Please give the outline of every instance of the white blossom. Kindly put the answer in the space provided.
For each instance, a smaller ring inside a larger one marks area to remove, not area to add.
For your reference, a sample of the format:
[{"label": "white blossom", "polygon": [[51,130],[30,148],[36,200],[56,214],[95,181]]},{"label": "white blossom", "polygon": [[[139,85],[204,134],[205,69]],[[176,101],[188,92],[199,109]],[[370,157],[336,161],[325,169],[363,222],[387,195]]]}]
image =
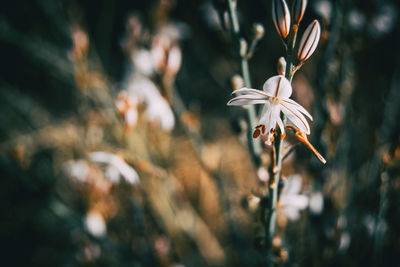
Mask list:
[{"label": "white blossom", "polygon": [[145,115],[149,120],[154,121],[158,121],[162,129],[168,131],[172,130],[175,124],[175,120],[173,112],[170,106],[166,100],[162,97],[156,85],[150,79],[145,76],[138,74],[133,74],[125,85],[126,89],[130,95],[138,98],[142,102],[146,103],[145,111]]},{"label": "white blossom", "polygon": [[263,91],[249,88],[242,88],[234,91],[233,94],[242,94],[228,101],[228,105],[239,105],[260,104],[264,104],[260,115],[259,124],[256,128],[253,137],[256,138],[260,135],[268,135],[266,143],[270,145],[272,143],[274,134],[276,131],[276,125],[280,126],[281,134],[285,135],[285,128],[282,120],[280,116],[281,111],[287,116],[287,125],[293,125],[301,131],[307,134],[310,134],[310,128],[304,114],[312,120],[312,116],[299,104],[293,100],[289,98],[292,93],[292,88],[290,83],[283,75],[277,75],[267,80],[263,87]]},{"label": "white blossom", "polygon": [[107,231],[106,227],[106,223],[103,217],[99,212],[95,211],[89,211],[86,215],[85,219],[84,220],[85,228],[93,235],[97,237],[101,237],[105,235]]},{"label": "white blossom", "polygon": [[283,209],[288,219],[294,221],[298,220],[300,217],[300,211],[308,207],[309,201],[308,196],[301,194],[300,193],[302,185],[302,178],[298,175],[294,175],[286,178],[286,183],[282,191],[280,198],[279,204]]},{"label": "white blossom", "polygon": [[123,159],[116,155],[106,152],[101,151],[97,152],[93,152],[89,154],[89,158],[92,162],[100,164],[106,164],[107,166],[105,174],[111,182],[116,183],[120,181],[120,177],[124,177],[125,181],[131,184],[136,185],[140,183],[139,176],[136,171],[123,160]]}]

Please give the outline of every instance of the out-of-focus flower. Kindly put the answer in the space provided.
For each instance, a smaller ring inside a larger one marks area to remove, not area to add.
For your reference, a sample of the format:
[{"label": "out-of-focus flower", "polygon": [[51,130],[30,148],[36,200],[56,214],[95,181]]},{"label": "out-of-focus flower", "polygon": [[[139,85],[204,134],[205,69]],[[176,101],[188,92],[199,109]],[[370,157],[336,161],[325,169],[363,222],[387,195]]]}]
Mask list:
[{"label": "out-of-focus flower", "polygon": [[173,24],[169,24],[166,26],[162,27],[152,39],[151,48],[150,52],[151,52],[152,59],[155,67],[155,71],[159,74],[164,75],[168,79],[174,78],[178,72],[181,66],[182,58],[182,53],[180,48],[178,44],[179,39],[181,39],[184,34],[181,32],[185,31],[181,29],[177,25]]},{"label": "out-of-focus flower", "polygon": [[269,173],[267,169],[268,168],[262,167],[260,167],[257,171],[257,175],[260,181],[265,182],[267,182],[269,178]]},{"label": "out-of-focus flower", "polygon": [[143,28],[141,20],[139,16],[135,14],[131,14],[128,18],[126,24],[125,35],[121,45],[125,52],[129,54],[135,49],[143,33]]},{"label": "out-of-focus flower", "polygon": [[285,1],[286,0],[273,0],[272,3],[272,16],[275,27],[278,33],[282,38],[286,38],[288,35],[290,31],[290,13],[287,5]]},{"label": "out-of-focus flower", "polygon": [[318,215],[322,213],[324,205],[324,201],[323,194],[320,192],[313,192],[315,193],[311,193],[309,197],[309,208],[311,213],[315,215]]},{"label": "out-of-focus flower", "polygon": [[159,121],[162,129],[168,131],[172,130],[175,124],[175,120],[174,115],[168,103],[161,95],[158,89],[154,83],[148,78],[142,75],[134,74],[130,78],[125,86],[130,95],[134,95],[138,98],[140,102],[144,102],[146,104],[145,111],[145,116],[150,120],[154,120]]},{"label": "out-of-focus flower", "polygon": [[318,21],[314,20],[307,28],[303,34],[300,43],[297,56],[299,61],[304,61],[306,60],[312,55],[316,48],[319,42],[321,31],[320,25]]},{"label": "out-of-focus flower", "polygon": [[83,160],[79,160],[73,161],[73,160],[65,162],[63,165],[63,169],[66,175],[74,180],[75,180],[80,183],[85,183],[89,172],[89,167],[87,161]]},{"label": "out-of-focus flower", "polygon": [[365,23],[365,15],[360,11],[356,9],[354,9],[349,12],[347,19],[348,24],[350,29],[354,31],[359,31],[364,27]]},{"label": "out-of-focus flower", "polygon": [[[226,25],[230,23],[226,23],[225,18],[223,15],[223,11],[215,9],[219,7],[215,6],[218,1],[214,1],[213,5],[209,2],[206,2],[201,8],[202,16],[206,26],[213,30],[222,30],[225,26],[220,24],[224,23]],[[221,12],[221,17],[220,17],[218,12]],[[223,2],[225,1],[220,1]]]},{"label": "out-of-focus flower", "polygon": [[238,105],[261,104],[265,104],[260,115],[259,123],[254,132],[253,137],[256,138],[261,135],[268,135],[266,142],[266,144],[270,145],[274,139],[274,134],[276,131],[276,123],[280,128],[282,136],[285,134],[285,128],[280,117],[281,110],[286,116],[289,122],[294,125],[303,132],[310,134],[310,128],[308,123],[304,116],[305,115],[312,120],[312,117],[303,107],[293,100],[289,99],[292,93],[292,88],[290,83],[282,74],[271,78],[266,81],[263,87],[263,91],[255,89],[245,88],[236,90],[232,93],[239,94],[243,94],[231,99],[228,103],[228,105]]},{"label": "out-of-focus flower", "polygon": [[127,129],[129,129],[135,126],[137,122],[138,118],[138,102],[137,97],[133,96],[135,95],[131,95],[126,91],[121,91],[118,95],[115,102],[118,113],[124,118],[124,121]]},{"label": "out-of-focus flower", "polygon": [[100,164],[107,164],[106,175],[112,183],[116,183],[120,181],[120,177],[123,177],[128,183],[136,185],[140,183],[139,177],[136,171],[126,163],[123,159],[116,155],[106,152],[92,152],[89,156],[90,161]]},{"label": "out-of-focus flower", "polygon": [[148,105],[146,111],[147,117],[151,120],[159,119],[161,126],[164,130],[170,131],[174,127],[175,121],[174,116],[170,107],[168,103],[165,99],[161,98],[158,98],[157,101],[151,101]]},{"label": "out-of-focus flower", "polygon": [[340,237],[340,241],[338,250],[343,253],[344,252],[349,248],[351,241],[351,236],[348,231],[344,232],[343,232]]},{"label": "out-of-focus flower", "polygon": [[328,21],[330,21],[331,16],[332,12],[332,5],[330,1],[326,0],[320,0],[314,3],[314,8],[315,12],[321,16],[323,18]]},{"label": "out-of-focus flower", "polygon": [[381,6],[375,16],[373,17],[369,31],[375,38],[379,38],[379,37],[388,33],[391,32],[395,25],[397,20],[397,14],[396,10],[397,10],[394,6],[387,4]]},{"label": "out-of-focus flower", "polygon": [[151,52],[152,59],[158,72],[165,69],[167,54],[166,56],[167,52],[166,49],[163,44],[159,42],[157,38],[154,38],[152,43]]},{"label": "out-of-focus flower", "polygon": [[153,59],[151,54],[148,50],[144,49],[140,49],[131,54],[131,58],[134,68],[135,71],[144,75],[149,76],[153,74],[155,70],[155,67]]},{"label": "out-of-focus flower", "polygon": [[289,220],[295,221],[300,218],[300,211],[305,209],[308,205],[309,201],[307,196],[300,194],[301,189],[302,185],[302,178],[298,175],[288,176],[287,178],[281,194],[279,204],[283,209],[285,214]]},{"label": "out-of-focus flower", "polygon": [[82,29],[78,28],[72,30],[73,49],[72,53],[76,59],[80,59],[86,55],[89,45],[89,40],[87,35]]},{"label": "out-of-focus flower", "polygon": [[86,215],[84,221],[85,227],[93,236],[100,237],[104,236],[107,232],[106,225],[105,221],[103,217],[99,212],[95,211],[89,211]]}]

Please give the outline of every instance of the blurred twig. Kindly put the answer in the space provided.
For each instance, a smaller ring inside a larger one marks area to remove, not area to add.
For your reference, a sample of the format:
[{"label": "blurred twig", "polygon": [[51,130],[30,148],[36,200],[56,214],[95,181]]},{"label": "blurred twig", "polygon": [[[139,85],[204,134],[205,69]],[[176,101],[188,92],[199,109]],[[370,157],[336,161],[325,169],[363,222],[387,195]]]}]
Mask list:
[{"label": "blurred twig", "polygon": [[[234,0],[227,0],[228,6],[228,11],[231,29],[232,38],[234,43],[235,48],[237,52],[238,63],[240,67],[240,73],[244,80],[245,87],[251,88],[251,82],[248,61],[247,56],[247,43],[242,37],[240,31],[239,21],[237,15],[237,2]],[[247,115],[248,127],[247,132],[250,152],[254,160],[260,155],[262,151],[261,146],[259,139],[252,138],[252,132],[256,124],[256,115],[255,108],[253,105],[249,105],[247,111]]]}]

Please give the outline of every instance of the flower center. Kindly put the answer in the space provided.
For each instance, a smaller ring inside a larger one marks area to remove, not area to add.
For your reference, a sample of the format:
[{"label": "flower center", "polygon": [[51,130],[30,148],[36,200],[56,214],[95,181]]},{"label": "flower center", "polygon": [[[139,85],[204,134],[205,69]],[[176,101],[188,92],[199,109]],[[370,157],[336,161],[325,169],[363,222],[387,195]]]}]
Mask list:
[{"label": "flower center", "polygon": [[281,100],[277,97],[273,97],[271,103],[273,105],[275,105],[279,103],[280,101]]}]

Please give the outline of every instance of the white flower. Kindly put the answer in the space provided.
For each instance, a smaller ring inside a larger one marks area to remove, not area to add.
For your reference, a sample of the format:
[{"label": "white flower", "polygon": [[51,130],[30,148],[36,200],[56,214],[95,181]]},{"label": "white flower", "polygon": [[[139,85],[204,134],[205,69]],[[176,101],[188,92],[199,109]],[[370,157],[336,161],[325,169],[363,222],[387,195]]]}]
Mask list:
[{"label": "white flower", "polygon": [[163,130],[168,131],[172,130],[175,124],[175,120],[173,112],[170,106],[167,101],[163,98],[154,82],[147,77],[137,73],[130,76],[125,85],[125,87],[129,94],[136,97],[141,101],[146,103],[145,111],[145,115],[149,120],[154,121],[158,121],[160,125]]},{"label": "white flower", "polygon": [[107,231],[106,227],[106,223],[103,217],[99,212],[95,211],[89,211],[86,215],[85,219],[84,220],[85,228],[93,235],[97,237],[101,237],[105,235]]},{"label": "white flower", "polygon": [[111,182],[116,183],[120,181],[120,177],[124,177],[125,181],[131,184],[136,185],[140,183],[139,177],[138,173],[121,158],[119,156],[106,152],[100,151],[98,152],[93,152],[89,154],[89,158],[92,162],[100,164],[106,164],[108,165],[105,173]]},{"label": "white flower", "polygon": [[276,131],[276,123],[280,127],[282,138],[285,134],[285,130],[283,122],[280,116],[281,111],[287,116],[287,124],[294,126],[304,133],[310,134],[310,128],[308,123],[304,116],[305,115],[312,120],[312,117],[301,105],[289,98],[292,93],[292,88],[290,83],[283,75],[279,75],[270,78],[265,83],[263,87],[263,91],[255,89],[243,88],[236,90],[232,93],[242,94],[232,99],[228,103],[228,105],[238,105],[261,104],[265,104],[260,115],[259,123],[254,132],[253,137],[257,138],[260,134],[264,135],[268,135],[266,142],[269,146],[272,142]]},{"label": "white flower", "polygon": [[309,201],[308,197],[306,195],[300,194],[302,185],[302,178],[298,175],[294,175],[289,177],[285,180],[285,186],[284,186],[280,197],[279,204],[282,207],[285,214],[289,220],[294,221],[298,220],[300,217],[300,211],[305,209],[308,205]]}]

